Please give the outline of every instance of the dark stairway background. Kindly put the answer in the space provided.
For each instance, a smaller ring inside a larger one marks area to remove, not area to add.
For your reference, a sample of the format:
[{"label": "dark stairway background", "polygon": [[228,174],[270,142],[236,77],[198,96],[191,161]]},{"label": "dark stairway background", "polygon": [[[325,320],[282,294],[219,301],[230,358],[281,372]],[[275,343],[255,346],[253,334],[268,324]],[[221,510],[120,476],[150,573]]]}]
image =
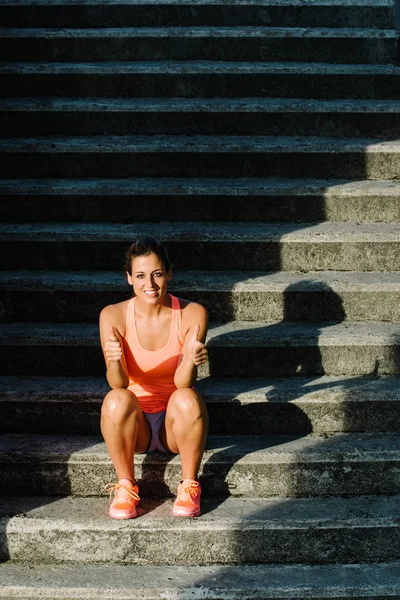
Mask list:
[{"label": "dark stairway background", "polygon": [[[0,598],[226,600],[280,598],[400,598],[400,393],[399,389],[400,295],[400,68],[395,65],[394,3],[384,0],[277,0],[209,2],[110,0],[0,0],[0,193],[1,294],[0,463]],[[142,234],[157,235],[167,246],[174,264],[173,293],[205,303],[210,313],[209,365],[202,370],[199,385],[207,400],[212,426],[201,473],[204,490],[203,515],[188,522],[171,517],[171,504],[179,478],[179,459],[154,455],[136,457],[143,499],[139,518],[125,523],[109,520],[103,486],[116,478],[99,432],[100,403],[107,390],[96,322],[102,306],[129,297],[123,270],[123,253],[134,238]]]}]

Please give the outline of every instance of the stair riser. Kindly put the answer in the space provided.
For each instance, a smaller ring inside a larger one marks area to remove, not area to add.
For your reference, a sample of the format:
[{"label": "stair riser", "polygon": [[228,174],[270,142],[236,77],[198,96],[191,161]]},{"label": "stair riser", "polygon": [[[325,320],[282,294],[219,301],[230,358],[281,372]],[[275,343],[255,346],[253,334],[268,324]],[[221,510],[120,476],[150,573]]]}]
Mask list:
[{"label": "stair riser", "polygon": [[[396,375],[400,370],[400,347],[393,345],[364,345],[356,346],[343,344],[342,346],[301,346],[301,342],[298,346],[244,347],[239,348],[209,346],[210,363],[200,368],[201,376],[236,377],[312,376],[325,374],[350,376],[354,375],[387,374]],[[100,349],[96,347],[52,346],[22,346],[2,345],[1,350],[1,359],[4,366],[3,375],[88,376],[104,376],[104,362]],[[318,339],[318,330],[316,330],[316,343]]]},{"label": "stair riser", "polygon": [[[394,600],[399,594],[398,574],[399,562],[392,563],[343,565],[251,565],[223,566],[218,565],[198,567],[177,566],[167,567],[120,566],[112,564],[86,565],[61,564],[53,566],[10,563],[1,565],[0,569],[4,583],[0,591],[0,598],[9,600],[16,597],[20,600],[32,600],[33,594],[40,598],[65,600],[78,597],[81,592],[81,581],[85,581],[85,600],[114,600],[119,597],[128,600],[157,600],[176,597],[180,600],[192,600],[199,597],[203,600],[286,600],[305,600],[304,590],[312,579],[313,587],[306,597],[315,600],[328,597],[332,600],[361,600],[367,598],[371,600]],[[134,589],[131,581],[135,581]]]},{"label": "stair riser", "polygon": [[8,555],[12,560],[33,563],[73,562],[84,563],[96,562],[152,565],[156,564],[171,565],[233,564],[252,563],[334,563],[395,560],[399,558],[400,527],[354,525],[338,529],[334,527],[319,528],[315,527],[273,528],[256,522],[249,531],[243,531],[239,523],[237,528],[226,529],[216,524],[213,528],[196,531],[189,527],[180,529],[129,529],[122,526],[112,530],[99,530],[89,525],[75,531],[57,528],[23,532],[9,530],[3,550],[3,559]]},{"label": "stair riser", "polygon": [[77,38],[27,38],[17,37],[6,39],[0,39],[0,55],[9,60],[24,62],[33,61],[78,62],[85,56],[85,61],[138,61],[181,60],[183,56],[187,60],[252,61],[263,61],[267,62],[284,61],[318,62],[333,63],[365,63],[386,64],[394,61],[396,54],[396,40],[381,38],[374,39],[340,38],[323,37],[319,38],[267,37],[261,36],[257,38],[233,37],[161,37],[156,35],[152,37],[109,37],[89,39]]},{"label": "stair riser", "polygon": [[400,179],[400,153],[387,151],[366,154],[362,152],[314,152],[310,151],[276,152],[217,152],[197,152],[188,148],[187,152],[166,152],[156,147],[153,152],[124,152],[120,149],[116,152],[85,152],[83,146],[82,151],[63,153],[59,151],[47,152],[0,153],[0,176],[4,178],[66,177],[77,178],[94,178],[107,176],[111,178],[142,177],[256,177],[368,179]]},{"label": "stair riser", "polygon": [[[400,291],[382,290],[351,292],[336,292],[327,288],[326,291],[296,291],[289,288],[283,292],[243,292],[229,291],[189,292],[183,287],[171,286],[171,290],[176,295],[202,304],[207,307],[210,319],[215,322],[236,320],[243,321],[289,321],[293,322],[360,321],[376,321],[400,323]],[[101,310],[105,305],[116,303],[129,298],[127,286],[113,292],[102,291],[82,292],[72,289],[68,291],[61,291],[54,289],[42,292],[31,289],[19,292],[9,292],[0,290],[0,322],[44,322],[48,321],[62,323],[97,322]]]},{"label": "stair riser", "polygon": [[126,74],[96,74],[88,72],[81,74],[2,74],[2,86],[0,90],[0,97],[28,97],[37,96],[70,97],[178,97],[186,98],[253,97],[336,99],[340,89],[340,98],[369,99],[400,99],[400,77],[394,74],[371,75],[337,74],[259,74],[255,73],[175,74],[130,73]]},{"label": "stair riser", "polygon": [[[173,195],[169,187],[163,195],[148,195],[140,192],[122,195],[124,182],[116,181],[112,191],[107,187],[108,194],[100,184],[94,186],[92,192],[80,192],[77,182],[75,193],[60,194],[52,183],[44,182],[44,189],[48,187],[48,194],[38,194],[32,186],[32,196],[28,190],[24,196],[11,194],[12,186],[1,194],[4,202],[0,203],[0,219],[1,223],[52,222],[91,222],[124,223],[159,222],[159,215],[168,214],[168,222],[181,222],[183,213],[187,221],[276,222],[319,222],[323,221],[360,222],[400,222],[400,205],[397,195],[367,195],[330,197],[329,192],[312,195],[305,191],[300,195],[290,194],[240,195],[200,195],[195,192],[186,194],[177,182],[175,189],[177,195]],[[248,189],[251,194],[253,185],[249,182]],[[111,204],[114,210],[108,210]]]},{"label": "stair riser", "polygon": [[54,27],[55,22],[61,28],[122,27],[177,26],[246,26],[317,27],[330,27],[379,28],[392,28],[394,22],[393,9],[389,6],[341,6],[339,11],[337,6],[312,5],[308,6],[290,5],[277,6],[237,5],[222,5],[202,6],[177,4],[176,6],[168,5],[121,5],[104,4],[83,6],[75,5],[55,5],[41,6],[32,4],[22,8],[17,6],[1,6],[2,27]]},{"label": "stair riser", "polygon": [[[352,460],[342,456],[335,461],[330,455],[326,461],[310,462],[306,455],[304,462],[297,461],[265,464],[261,462],[236,462],[239,457],[233,459],[222,451],[220,463],[216,454],[210,461],[200,468],[203,492],[207,496],[279,497],[292,498],[297,497],[369,495],[397,495],[400,491],[400,460]],[[104,461],[87,459],[76,464],[68,457],[45,459],[30,457],[25,461],[15,455],[12,461],[2,459],[0,463],[0,481],[3,495],[43,495],[47,496],[68,495],[85,497],[106,495],[104,485],[117,477],[108,457],[104,457]],[[181,476],[181,463],[176,461],[168,464],[172,455],[165,455],[165,462],[155,462],[148,454],[143,460],[135,464],[135,477],[139,480],[141,498],[163,498],[175,495]]]},{"label": "stair riser", "polygon": [[[203,269],[225,271],[227,265],[234,265],[236,270],[295,271],[320,270],[365,271],[400,271],[400,254],[398,250],[398,242],[310,242],[252,242],[245,240],[241,243],[226,242],[187,241],[165,242],[169,255],[174,257],[174,269]],[[92,242],[32,242],[28,239],[21,241],[0,242],[0,268],[8,270],[30,269],[57,270],[123,270],[123,258],[130,240],[123,242],[109,242],[99,239]],[[27,259],[26,244],[30,244],[29,263]],[[135,239],[135,231],[132,227],[132,239]]]},{"label": "stair riser", "polygon": [[[248,435],[293,434],[348,432],[400,431],[400,408],[396,402],[380,400],[366,402],[354,401],[335,402],[330,403],[315,401],[309,403],[295,402],[263,402],[251,403],[207,401],[207,394],[205,396],[210,422],[210,435]],[[25,401],[14,402],[10,400],[0,402],[0,434],[22,434],[99,435],[99,430],[101,400],[89,402],[55,402],[43,400],[39,402]]]},{"label": "stair riser", "polygon": [[3,136],[18,137],[53,135],[231,135],[259,135],[345,137],[363,137],[389,138],[400,137],[400,114],[367,112],[351,114],[336,112],[255,112],[249,113],[239,112],[214,112],[209,114],[202,112],[111,112],[89,111],[84,112],[26,111],[5,111],[0,114],[0,128]]}]

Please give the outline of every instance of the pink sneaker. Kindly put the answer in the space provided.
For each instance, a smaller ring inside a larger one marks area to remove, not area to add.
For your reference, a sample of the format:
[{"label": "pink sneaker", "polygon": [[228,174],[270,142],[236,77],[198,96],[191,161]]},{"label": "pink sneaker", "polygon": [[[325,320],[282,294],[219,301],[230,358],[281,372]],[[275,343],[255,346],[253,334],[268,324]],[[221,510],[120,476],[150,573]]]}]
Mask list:
[{"label": "pink sneaker", "polygon": [[137,514],[136,507],[140,500],[138,493],[139,489],[136,483],[132,488],[119,483],[110,483],[106,485],[104,489],[110,493],[110,500],[111,498],[111,494],[114,493],[114,497],[110,504],[109,513],[110,517],[117,519],[128,519],[136,517]]},{"label": "pink sneaker", "polygon": [[191,479],[185,479],[178,486],[178,493],[174,504],[173,511],[173,516],[191,517],[200,516],[200,509],[201,487],[198,481]]}]

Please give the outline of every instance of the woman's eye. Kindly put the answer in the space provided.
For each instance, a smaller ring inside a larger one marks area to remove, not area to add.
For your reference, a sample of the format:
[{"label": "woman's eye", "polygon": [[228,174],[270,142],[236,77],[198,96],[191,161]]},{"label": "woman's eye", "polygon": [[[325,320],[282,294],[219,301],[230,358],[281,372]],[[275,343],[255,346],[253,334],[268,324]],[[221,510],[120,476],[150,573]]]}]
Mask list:
[{"label": "woman's eye", "polygon": [[161,277],[162,275],[162,273],[160,272],[158,272],[154,274],[156,278],[157,277]]}]

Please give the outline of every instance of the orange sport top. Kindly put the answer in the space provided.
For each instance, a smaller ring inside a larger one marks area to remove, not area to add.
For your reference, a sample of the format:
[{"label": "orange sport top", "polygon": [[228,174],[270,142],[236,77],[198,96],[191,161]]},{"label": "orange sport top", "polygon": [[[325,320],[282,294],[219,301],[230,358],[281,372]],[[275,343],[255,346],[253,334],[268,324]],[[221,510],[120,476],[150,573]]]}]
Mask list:
[{"label": "orange sport top", "polygon": [[123,343],[124,353],[129,382],[128,389],[137,396],[143,411],[150,413],[157,413],[166,409],[171,394],[177,389],[174,383],[174,376],[184,341],[181,334],[181,313],[179,300],[170,294],[172,311],[171,329],[168,341],[164,348],[155,352],[146,349],[141,345],[138,337],[135,319],[135,296],[129,302],[127,311],[125,337]]}]

